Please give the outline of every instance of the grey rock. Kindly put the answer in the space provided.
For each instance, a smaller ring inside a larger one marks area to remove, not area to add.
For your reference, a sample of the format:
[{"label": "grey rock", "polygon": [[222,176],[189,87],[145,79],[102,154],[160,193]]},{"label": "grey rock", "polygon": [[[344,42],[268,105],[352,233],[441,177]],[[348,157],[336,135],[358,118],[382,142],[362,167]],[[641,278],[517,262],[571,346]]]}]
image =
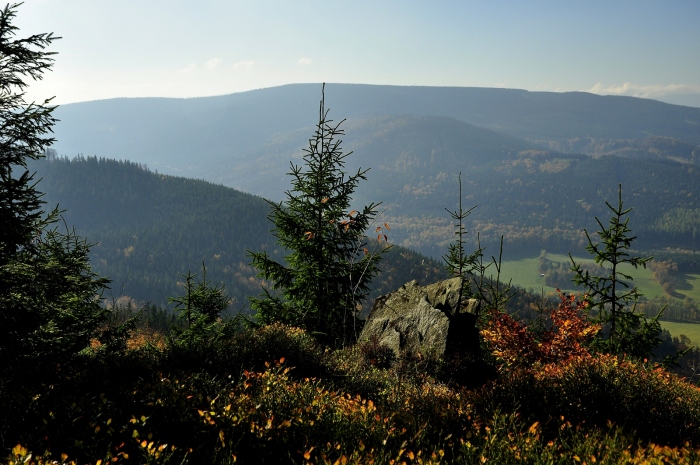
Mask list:
[{"label": "grey rock", "polygon": [[481,302],[475,299],[462,299],[462,279],[457,277],[423,287],[414,280],[404,285],[397,290],[376,300],[359,338],[360,342],[375,338],[380,344],[390,347],[398,357],[402,351],[438,358],[458,352],[477,352],[479,345],[479,335],[475,325]]}]

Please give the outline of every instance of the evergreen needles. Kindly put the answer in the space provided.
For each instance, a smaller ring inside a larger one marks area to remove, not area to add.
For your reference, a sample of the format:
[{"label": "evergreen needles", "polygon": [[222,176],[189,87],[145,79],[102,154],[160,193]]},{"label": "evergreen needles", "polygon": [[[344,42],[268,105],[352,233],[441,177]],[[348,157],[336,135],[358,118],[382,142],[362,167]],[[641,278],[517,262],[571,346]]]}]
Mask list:
[{"label": "evergreen needles", "polygon": [[[276,261],[266,252],[249,252],[253,264],[259,271],[258,276],[271,282],[272,293],[266,287],[261,298],[251,298],[251,306],[257,313],[258,322],[265,324],[279,322],[304,328],[329,345],[336,346],[344,345],[352,341],[361,328],[357,317],[360,302],[367,296],[369,282],[379,271],[378,265],[382,254],[368,249],[366,232],[376,218],[378,204],[373,203],[360,210],[349,211],[353,193],[361,180],[365,180],[367,170],[358,169],[354,175],[348,175],[343,171],[346,157],[352,153],[343,153],[339,137],[344,134],[343,130],[329,118],[322,96],[317,126],[303,157],[305,164],[304,168],[291,164],[292,189],[286,192],[286,201],[278,204],[271,202],[272,211],[268,218],[275,224],[274,235],[283,251],[288,252],[282,263]],[[379,240],[386,240],[386,236],[380,235]]]},{"label": "evergreen needles", "polygon": [[43,73],[52,67],[54,52],[43,51],[57,38],[50,34],[38,34],[22,39],[14,39],[17,29],[12,23],[17,5],[7,5],[0,13],[0,225],[0,358],[0,378],[17,376],[29,367],[45,367],[52,361],[59,362],[87,347],[92,337],[99,335],[99,328],[109,312],[100,305],[100,294],[109,281],[92,274],[88,259],[90,244],[75,235],[73,229],[57,227],[60,212],[57,208],[47,214],[41,209],[43,202],[32,173],[27,170],[27,161],[40,159],[54,140],[49,135],[56,120],[49,99],[38,105],[26,102],[24,98],[28,80],[41,79]]},{"label": "evergreen needles", "polygon": [[605,202],[612,214],[607,227],[596,217],[599,228],[600,243],[594,243],[588,232],[584,230],[588,241],[586,249],[593,257],[597,265],[605,267],[608,273],[604,275],[591,275],[589,271],[585,270],[570,257],[574,274],[573,283],[584,286],[587,300],[596,314],[594,321],[603,325],[607,337],[595,341],[599,349],[612,354],[626,354],[641,358],[650,357],[653,349],[659,342],[660,327],[658,320],[661,313],[649,321],[641,314],[635,312],[636,303],[641,295],[636,286],[631,286],[632,277],[623,271],[622,266],[626,264],[636,268],[640,266],[645,267],[652,257],[645,258],[631,255],[631,246],[636,237],[630,235],[629,220],[627,216],[632,209],[623,209],[622,188],[619,184],[617,207]]}]

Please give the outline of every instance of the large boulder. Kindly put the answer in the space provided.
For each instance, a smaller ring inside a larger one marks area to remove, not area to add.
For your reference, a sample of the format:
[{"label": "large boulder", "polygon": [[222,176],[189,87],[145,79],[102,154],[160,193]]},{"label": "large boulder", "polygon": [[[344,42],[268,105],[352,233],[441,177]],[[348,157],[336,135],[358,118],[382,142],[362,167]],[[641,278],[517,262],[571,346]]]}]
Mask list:
[{"label": "large boulder", "polygon": [[360,342],[373,340],[392,349],[397,357],[403,352],[441,358],[458,353],[477,353],[479,349],[479,334],[475,324],[478,316],[480,300],[462,298],[462,278],[457,277],[423,287],[415,280],[410,282],[393,292],[376,300],[359,338]]}]

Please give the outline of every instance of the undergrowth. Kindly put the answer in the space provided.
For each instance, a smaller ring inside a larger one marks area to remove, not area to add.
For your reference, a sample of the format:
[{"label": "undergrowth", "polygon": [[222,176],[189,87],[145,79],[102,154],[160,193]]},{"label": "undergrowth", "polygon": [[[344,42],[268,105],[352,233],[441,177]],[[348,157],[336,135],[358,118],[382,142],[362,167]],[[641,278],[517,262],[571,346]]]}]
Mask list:
[{"label": "undergrowth", "polygon": [[206,351],[194,351],[186,357],[177,349],[137,334],[121,354],[105,354],[96,349],[59,368],[45,380],[37,373],[3,382],[1,396],[3,416],[2,435],[6,463],[322,463],[424,463],[696,463],[700,458],[700,393],[696,387],[659,367],[621,357],[577,355],[554,363],[533,363],[500,370],[499,376],[477,388],[467,389],[445,375],[444,363],[408,357],[387,361],[383,347],[355,346],[336,351],[322,350],[306,332],[278,324],[258,329],[242,331]]}]

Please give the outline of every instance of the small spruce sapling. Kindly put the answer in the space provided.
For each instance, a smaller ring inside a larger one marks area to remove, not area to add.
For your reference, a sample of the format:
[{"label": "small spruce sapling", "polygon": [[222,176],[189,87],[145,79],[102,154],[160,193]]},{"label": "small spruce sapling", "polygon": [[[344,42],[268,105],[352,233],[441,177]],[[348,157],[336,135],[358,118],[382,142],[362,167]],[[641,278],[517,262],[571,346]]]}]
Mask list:
[{"label": "small spruce sapling", "polygon": [[459,206],[458,210],[452,211],[445,209],[457,223],[454,225],[456,238],[448,247],[448,253],[443,257],[448,273],[453,276],[460,277],[464,280],[462,291],[462,296],[467,298],[473,296],[472,282],[476,273],[481,273],[481,268],[480,259],[483,255],[483,249],[479,248],[471,254],[467,255],[465,250],[466,238],[467,232],[464,225],[464,221],[477,206],[474,206],[467,210],[464,210],[462,204],[462,190],[461,171],[459,174]]},{"label": "small spruce sapling", "polygon": [[[512,278],[506,283],[501,282],[503,246],[503,237],[501,235],[499,249],[499,257],[491,256],[491,262],[484,266],[482,253],[479,257],[479,275],[477,284],[478,296],[489,310],[496,312],[502,312],[506,310],[508,302],[512,298],[516,291],[512,288]],[[496,271],[495,276],[491,274],[487,277],[485,272],[493,265]],[[481,247],[479,241],[479,250],[483,250]]]},{"label": "small spruce sapling", "polygon": [[219,317],[225,312],[229,305],[229,298],[226,294],[222,285],[212,285],[206,278],[206,269],[203,262],[202,267],[202,279],[194,283],[195,276],[189,270],[185,277],[185,294],[179,297],[169,298],[168,302],[176,304],[175,309],[180,311],[179,319],[185,328],[173,327],[174,336],[173,341],[180,345],[189,346],[216,341],[218,338],[227,336],[230,329],[226,323],[218,321]]},{"label": "small spruce sapling", "polygon": [[[484,264],[484,251],[477,234],[477,249],[468,256],[465,249],[467,231],[464,226],[464,221],[477,206],[464,210],[462,204],[462,184],[460,171],[459,176],[459,201],[458,210],[452,211],[445,209],[456,222],[455,226],[456,240],[448,246],[448,253],[442,257],[449,275],[462,277],[464,281],[461,298],[479,298],[489,310],[501,311],[505,309],[507,303],[512,295],[510,282],[502,285],[500,280],[503,245],[503,236],[501,240],[498,259],[492,256],[492,262]],[[486,271],[493,264],[496,270],[496,276],[486,276]]]},{"label": "small spruce sapling", "polygon": [[592,275],[573,259],[569,253],[574,275],[572,280],[575,284],[584,286],[587,302],[595,313],[593,321],[602,325],[604,336],[595,340],[593,345],[603,352],[628,355],[639,358],[650,357],[652,351],[659,343],[660,324],[658,320],[664,309],[652,319],[648,319],[643,315],[636,312],[636,306],[641,294],[636,286],[631,286],[632,276],[623,272],[622,266],[626,264],[636,268],[645,266],[654,257],[642,257],[631,255],[631,246],[636,237],[630,235],[631,231],[628,225],[630,217],[626,217],[633,208],[624,209],[622,198],[622,188],[619,184],[617,207],[606,202],[607,207],[613,212],[607,227],[596,217],[599,228],[600,242],[594,244],[588,232],[584,229],[588,242],[586,249],[593,257],[596,264],[610,271],[604,275]]}]

